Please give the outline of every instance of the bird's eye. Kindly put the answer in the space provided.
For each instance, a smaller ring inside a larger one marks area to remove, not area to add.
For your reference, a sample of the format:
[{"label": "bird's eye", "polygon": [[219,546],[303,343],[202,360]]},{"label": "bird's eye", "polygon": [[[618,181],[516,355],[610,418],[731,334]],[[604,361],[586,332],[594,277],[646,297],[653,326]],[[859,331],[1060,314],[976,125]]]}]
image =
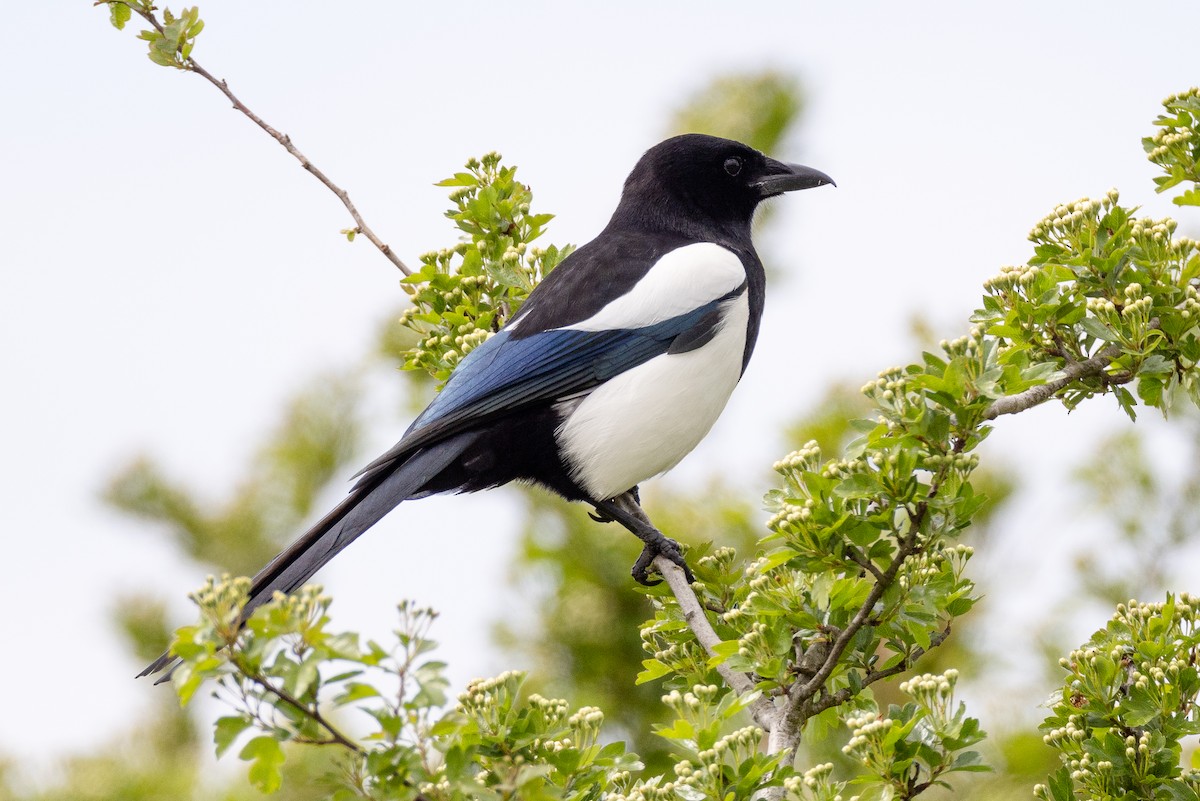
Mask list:
[{"label": "bird's eye", "polygon": [[741,171],[743,164],[741,159],[736,157],[732,157],[725,160],[724,165],[724,169],[729,176],[737,176]]}]

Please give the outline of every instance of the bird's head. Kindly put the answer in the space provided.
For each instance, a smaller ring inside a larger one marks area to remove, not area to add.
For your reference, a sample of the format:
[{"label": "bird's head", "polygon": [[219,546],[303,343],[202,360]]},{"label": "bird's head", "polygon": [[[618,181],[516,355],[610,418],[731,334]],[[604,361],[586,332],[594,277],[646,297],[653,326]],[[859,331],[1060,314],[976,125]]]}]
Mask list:
[{"label": "bird's head", "polygon": [[830,177],[812,168],[777,161],[740,142],[702,134],[684,134],[664,141],[648,150],[638,162],[626,181],[618,216],[624,208],[630,218],[655,221],[656,227],[676,228],[677,224],[689,229],[693,223],[715,224],[722,229],[743,229],[747,232],[756,207],[762,200],[788,192],[834,183]]}]

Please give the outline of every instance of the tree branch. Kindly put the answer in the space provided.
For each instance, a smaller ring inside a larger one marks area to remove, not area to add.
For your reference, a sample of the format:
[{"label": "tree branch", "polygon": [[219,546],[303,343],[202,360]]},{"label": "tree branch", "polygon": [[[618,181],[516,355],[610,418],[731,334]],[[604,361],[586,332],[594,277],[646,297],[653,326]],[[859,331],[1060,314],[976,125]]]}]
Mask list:
[{"label": "tree branch", "polygon": [[[395,266],[406,275],[410,275],[412,271],[395,253],[388,244],[384,243],[367,224],[351,200],[347,192],[335,184],[294,145],[289,136],[278,131],[253,112],[232,93],[224,79],[217,79],[190,56],[184,59],[184,69],[194,72],[208,81],[230,100],[234,108],[242,113],[274,139],[289,153],[300,162],[301,166],[337,196],[350,214],[355,223],[354,231],[363,235]],[[120,0],[97,0],[96,5],[118,2],[136,12],[161,34],[164,28],[155,16],[138,5]]]},{"label": "tree branch", "polygon": [[[911,654],[892,667],[867,673],[863,678],[862,683],[864,687],[884,679],[890,678],[907,670],[919,659],[927,653],[940,646],[949,636],[951,632],[951,625],[948,621],[943,630],[932,635],[928,649],[917,647]],[[845,687],[833,693],[823,696],[811,705],[810,715],[815,715],[832,707],[840,705],[848,701],[858,691],[850,687]]]},{"label": "tree branch", "polygon": [[864,569],[864,571],[868,572],[878,580],[883,580],[884,576],[883,572],[869,559],[858,549],[851,545],[846,545],[845,554],[850,560]]},{"label": "tree branch", "polygon": [[359,755],[365,755],[366,751],[359,745],[344,735],[323,716],[315,705],[306,704],[272,683],[259,672],[249,670],[236,651],[231,651],[230,661],[240,674],[256,684],[268,693],[310,718],[329,733],[330,739],[314,744],[340,744]]},{"label": "tree branch", "polygon": [[[1123,353],[1123,346],[1118,343],[1111,343],[1091,357],[1082,361],[1069,362],[1056,379],[1017,394],[997,399],[983,414],[983,420],[993,420],[1002,415],[1019,413],[1049,400],[1060,391],[1079,379],[1098,375]],[[1158,319],[1150,322],[1150,328],[1158,328]]]},{"label": "tree branch", "polygon": [[[823,665],[808,681],[789,692],[789,698],[793,703],[793,709],[814,696],[831,674],[851,640],[866,623],[874,611],[874,607],[894,580],[905,560],[915,552],[920,519],[914,519],[909,537],[904,539],[888,567],[876,581],[854,617],[833,642]],[[923,503],[914,518],[922,517],[927,506]]]},{"label": "tree branch", "polygon": [[[684,618],[693,634],[709,656],[716,656],[715,648],[722,641],[710,624],[703,607],[687,580],[682,569],[661,555],[654,558],[654,566],[667,582],[684,614]],[[722,661],[715,668],[731,689],[739,695],[746,695],[755,691],[755,683],[749,675],[732,669]],[[777,712],[773,704],[763,696],[751,703],[750,712],[757,725],[769,732],[774,726]]]}]

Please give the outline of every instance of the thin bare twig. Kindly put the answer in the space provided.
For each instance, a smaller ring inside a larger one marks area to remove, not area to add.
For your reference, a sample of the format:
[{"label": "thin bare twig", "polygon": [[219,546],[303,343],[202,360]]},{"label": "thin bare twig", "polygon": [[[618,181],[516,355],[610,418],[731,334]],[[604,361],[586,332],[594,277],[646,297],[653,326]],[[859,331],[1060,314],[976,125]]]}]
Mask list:
[{"label": "thin bare twig", "polygon": [[314,744],[338,744],[360,755],[367,753],[362,747],[344,735],[323,716],[315,704],[306,704],[272,683],[260,673],[251,670],[234,654],[230,661],[241,674],[270,694],[310,718],[329,733],[330,739],[326,741],[314,741]]},{"label": "thin bare twig", "polygon": [[853,562],[861,567],[868,572],[878,580],[882,580],[884,576],[882,571],[858,549],[853,546],[848,545],[845,550],[845,555]]},{"label": "thin bare twig", "polygon": [[[951,625],[948,621],[944,629],[933,634],[928,648],[916,647],[912,653],[890,668],[868,672],[862,679],[862,686],[868,686],[874,683],[897,675],[907,670],[919,659],[927,653],[942,644],[949,637],[951,630]],[[851,687],[845,687],[835,692],[821,697],[811,705],[810,714],[815,715],[829,708],[843,704],[859,691]]]},{"label": "thin bare twig", "polygon": [[[216,78],[190,56],[184,59],[184,68],[201,76],[217,88],[232,103],[234,108],[242,113],[274,139],[289,153],[300,162],[301,166],[335,194],[350,214],[355,223],[354,232],[365,237],[396,267],[407,276],[413,271],[394,253],[390,246],[381,240],[367,224],[344,189],[335,184],[294,145],[289,136],[277,130],[252,111],[233,94],[225,80]],[[154,15],[138,5],[120,0],[97,0],[94,5],[117,2],[131,9],[153,26],[160,34],[164,32],[163,26]]]}]

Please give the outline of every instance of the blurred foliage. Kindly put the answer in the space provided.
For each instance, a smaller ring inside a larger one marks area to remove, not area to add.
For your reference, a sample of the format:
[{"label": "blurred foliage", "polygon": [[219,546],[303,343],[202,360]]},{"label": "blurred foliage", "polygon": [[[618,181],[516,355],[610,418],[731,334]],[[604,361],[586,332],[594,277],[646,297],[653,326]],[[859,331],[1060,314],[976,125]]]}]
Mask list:
[{"label": "blurred foliage", "polygon": [[770,70],[719,76],[695,92],[674,114],[669,127],[671,133],[703,133],[741,141],[765,153],[778,153],[784,140],[795,130],[804,108],[804,93],[799,80],[792,74]]},{"label": "blurred foliage", "polygon": [[1183,579],[1175,556],[1186,551],[1200,529],[1200,415],[1182,406],[1170,424],[1175,445],[1184,449],[1181,468],[1165,471],[1161,459],[1152,458],[1144,436],[1138,431],[1117,431],[1097,443],[1093,454],[1076,471],[1075,480],[1084,492],[1083,510],[1103,529],[1095,533],[1106,542],[1100,549],[1094,540],[1077,550],[1076,565],[1084,598],[1098,600],[1108,607],[1131,598],[1166,593],[1171,582]]},{"label": "blurred foliage", "polygon": [[343,470],[359,444],[361,426],[357,413],[358,382],[344,377],[323,376],[291,401],[278,428],[269,435],[255,456],[247,474],[223,503],[215,503],[167,476],[166,471],[147,457],[140,457],[111,479],[103,498],[120,511],[162,525],[183,551],[193,559],[237,573],[252,573],[262,566],[311,514],[320,489]]},{"label": "blurred foliage", "polygon": [[[262,801],[262,793],[241,780],[221,781],[214,774],[211,742],[198,740],[192,719],[180,707],[170,691],[160,693],[164,701],[128,729],[112,735],[102,748],[86,755],[66,758],[57,763],[53,782],[32,782],[13,771],[0,770],[0,801],[181,801]],[[289,749],[282,776],[286,786],[276,797],[281,801],[315,801],[328,798],[337,769],[331,754],[314,749]]]}]

